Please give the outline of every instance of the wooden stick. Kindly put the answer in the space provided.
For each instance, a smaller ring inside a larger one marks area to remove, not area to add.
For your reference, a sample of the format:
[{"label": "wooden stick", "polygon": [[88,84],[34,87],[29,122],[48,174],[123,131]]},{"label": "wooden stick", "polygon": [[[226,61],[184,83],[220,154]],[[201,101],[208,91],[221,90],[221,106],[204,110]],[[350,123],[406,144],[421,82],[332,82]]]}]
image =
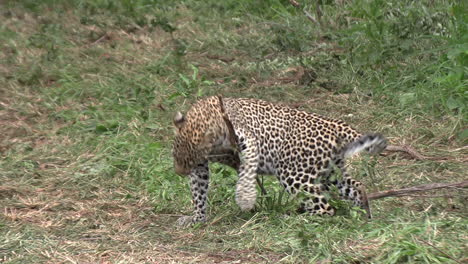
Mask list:
[{"label": "wooden stick", "polygon": [[468,186],[468,181],[462,181],[464,182],[454,183],[435,183],[425,184],[407,188],[395,190],[389,190],[380,192],[372,193],[367,195],[368,200],[374,200],[392,196],[403,196],[414,193],[419,192],[432,190],[446,188],[467,188]]},{"label": "wooden stick", "polygon": [[425,156],[416,151],[415,149],[410,146],[406,145],[389,145],[385,150],[385,151],[394,152],[404,152],[408,154],[413,158],[417,160],[446,160],[449,158],[443,157],[433,157]]}]

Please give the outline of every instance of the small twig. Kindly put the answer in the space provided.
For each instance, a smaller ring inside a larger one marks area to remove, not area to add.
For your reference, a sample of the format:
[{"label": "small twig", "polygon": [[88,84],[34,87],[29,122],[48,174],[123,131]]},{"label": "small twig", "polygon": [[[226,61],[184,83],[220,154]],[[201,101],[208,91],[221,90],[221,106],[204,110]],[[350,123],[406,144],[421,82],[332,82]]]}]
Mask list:
[{"label": "small twig", "polygon": [[308,11],[304,10],[303,11],[304,15],[311,21],[314,23],[319,24],[320,24]]},{"label": "small twig", "polygon": [[465,196],[461,195],[463,196],[446,195],[417,195],[407,194],[409,195],[404,195],[408,197],[423,198],[447,198],[464,197],[468,197],[468,196]]},{"label": "small twig", "polygon": [[92,43],[90,44],[96,44],[100,42],[107,37],[107,34],[105,34],[98,39]]},{"label": "small twig", "polygon": [[446,188],[464,188],[468,187],[468,181],[462,181],[464,182],[454,183],[437,183],[425,184],[403,189],[394,190],[390,190],[374,193],[368,195],[368,199],[370,200],[374,200],[392,196],[405,196],[413,193],[431,190]]},{"label": "small twig", "polygon": [[217,55],[207,55],[206,57],[210,59],[217,60],[219,60],[223,62],[228,63],[234,61],[235,59],[231,57],[225,57]]},{"label": "small twig", "polygon": [[160,110],[165,111],[167,110],[165,108],[160,102],[157,106]]},{"label": "small twig", "polygon": [[100,42],[106,38],[108,37],[107,33],[104,33],[102,36],[95,41],[89,44],[89,46],[94,45]]},{"label": "small twig", "polygon": [[299,7],[300,5],[297,1],[293,0],[289,0],[290,4],[294,6],[295,7]]},{"label": "small twig", "polygon": [[[302,10],[304,14],[308,19],[314,23],[319,24],[320,24],[320,22],[312,16],[309,12],[304,9]],[[300,8],[300,3],[294,0],[289,0],[289,3],[295,7],[298,8]],[[317,15],[321,15],[321,11],[318,2],[317,5]]]}]

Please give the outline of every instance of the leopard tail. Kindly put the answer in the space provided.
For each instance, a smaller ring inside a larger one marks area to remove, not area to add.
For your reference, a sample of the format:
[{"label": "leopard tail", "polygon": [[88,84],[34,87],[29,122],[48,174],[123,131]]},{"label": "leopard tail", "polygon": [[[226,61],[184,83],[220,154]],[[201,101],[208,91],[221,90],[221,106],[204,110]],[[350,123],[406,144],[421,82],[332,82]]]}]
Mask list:
[{"label": "leopard tail", "polygon": [[377,154],[383,151],[387,146],[387,142],[385,138],[380,134],[367,134],[362,136],[361,136],[354,141],[345,146],[343,153],[345,158],[348,158],[354,155],[359,153],[364,150],[372,154]]}]

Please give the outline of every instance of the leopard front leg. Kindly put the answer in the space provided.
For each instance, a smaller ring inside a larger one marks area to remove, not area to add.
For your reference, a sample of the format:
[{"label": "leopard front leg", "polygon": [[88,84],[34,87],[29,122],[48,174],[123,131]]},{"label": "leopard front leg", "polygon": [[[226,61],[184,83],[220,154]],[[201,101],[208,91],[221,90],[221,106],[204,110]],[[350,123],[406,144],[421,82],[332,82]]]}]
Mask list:
[{"label": "leopard front leg", "polygon": [[368,200],[365,186],[360,182],[352,178],[347,171],[345,165],[345,159],[338,159],[334,161],[338,168],[341,170],[342,178],[341,180],[337,180],[333,182],[337,187],[340,195],[343,199],[352,201],[354,206],[358,206],[365,210],[368,218],[372,218],[371,208]]},{"label": "leopard front leg", "polygon": [[339,181],[336,185],[342,198],[348,200],[352,201],[354,206],[358,206],[365,210],[368,218],[372,218],[370,206],[368,200],[366,190],[364,186],[361,182],[355,180],[350,177],[346,177]]},{"label": "leopard front leg", "polygon": [[241,163],[239,169],[239,179],[237,183],[236,190],[236,203],[240,206],[241,210],[246,211],[253,209],[255,205],[257,192],[256,187],[256,180],[258,164],[258,150],[255,139],[252,135],[245,131],[239,133],[238,137],[241,156]]},{"label": "leopard front leg", "polygon": [[322,192],[327,190],[325,186],[321,184],[315,184],[304,189],[308,192],[309,197],[305,198],[301,203],[301,206],[298,211],[301,213],[308,213],[311,215],[327,215],[331,216],[335,215],[335,210],[328,202],[326,198],[322,193]]},{"label": "leopard front leg", "polygon": [[179,218],[177,222],[178,226],[189,226],[196,223],[206,221],[207,197],[208,190],[209,184],[209,173],[208,160],[198,166],[192,170],[189,176],[190,180],[191,193],[192,197],[192,202],[194,206],[194,214],[190,216],[184,216]]}]

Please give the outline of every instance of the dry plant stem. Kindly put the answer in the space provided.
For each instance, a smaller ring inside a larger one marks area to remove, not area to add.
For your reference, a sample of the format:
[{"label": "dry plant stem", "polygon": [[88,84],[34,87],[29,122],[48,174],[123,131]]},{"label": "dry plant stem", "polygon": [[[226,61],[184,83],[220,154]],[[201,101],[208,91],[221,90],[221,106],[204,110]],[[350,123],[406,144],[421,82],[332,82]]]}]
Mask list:
[{"label": "dry plant stem", "polygon": [[468,181],[462,181],[464,182],[454,183],[437,183],[425,184],[403,189],[394,190],[390,190],[369,194],[368,195],[368,200],[374,200],[392,196],[405,196],[413,193],[432,190],[446,188],[464,188],[468,187]]},{"label": "dry plant stem", "polygon": [[314,23],[320,24],[308,11],[304,10],[303,9],[304,14],[308,19]]},{"label": "dry plant stem", "polygon": [[404,196],[408,197],[423,198],[449,198],[464,197],[468,198],[468,196],[462,196],[464,195],[459,196],[451,195],[415,195],[409,194]]},{"label": "dry plant stem", "polygon": [[[303,12],[306,17],[311,21],[314,23],[319,24],[320,24],[320,21],[317,21],[309,12],[304,9]],[[294,0],[289,0],[290,4],[297,8],[300,8],[300,3]],[[321,16],[321,12],[318,2],[317,5],[317,16],[319,20]]]},{"label": "dry plant stem", "polygon": [[226,63],[229,63],[235,60],[235,58],[231,57],[225,57],[217,55],[206,55],[207,58],[215,60],[219,60]]}]

